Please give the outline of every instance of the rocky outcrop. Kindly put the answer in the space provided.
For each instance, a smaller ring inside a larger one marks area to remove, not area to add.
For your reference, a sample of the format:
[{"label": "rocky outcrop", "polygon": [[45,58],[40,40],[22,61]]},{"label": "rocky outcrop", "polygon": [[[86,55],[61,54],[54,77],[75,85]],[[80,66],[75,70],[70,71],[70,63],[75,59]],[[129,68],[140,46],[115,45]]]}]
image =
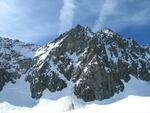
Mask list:
[{"label": "rocky outcrop", "polygon": [[26,44],[17,40],[13,40],[6,38],[0,38],[0,90],[2,90],[4,85],[5,85],[9,82],[10,82],[14,84],[16,81],[18,79],[30,69],[31,66],[32,68],[33,62],[33,56],[29,54],[34,54],[34,53],[38,47],[39,46],[37,46],[30,44]]}]

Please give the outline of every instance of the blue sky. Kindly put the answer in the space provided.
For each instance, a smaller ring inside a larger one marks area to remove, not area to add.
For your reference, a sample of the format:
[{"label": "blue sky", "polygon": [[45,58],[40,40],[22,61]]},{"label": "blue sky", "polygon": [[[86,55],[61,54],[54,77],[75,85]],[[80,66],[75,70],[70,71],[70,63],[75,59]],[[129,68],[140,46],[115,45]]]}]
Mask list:
[{"label": "blue sky", "polygon": [[26,42],[38,44],[43,44],[53,40],[60,34],[65,31],[69,30],[69,29],[77,24],[82,24],[80,25],[91,27],[93,31],[97,31],[103,28],[107,27],[117,32],[126,38],[131,37],[137,41],[142,44],[150,44],[150,0],[0,0],[0,36],[5,37],[16,39]]}]

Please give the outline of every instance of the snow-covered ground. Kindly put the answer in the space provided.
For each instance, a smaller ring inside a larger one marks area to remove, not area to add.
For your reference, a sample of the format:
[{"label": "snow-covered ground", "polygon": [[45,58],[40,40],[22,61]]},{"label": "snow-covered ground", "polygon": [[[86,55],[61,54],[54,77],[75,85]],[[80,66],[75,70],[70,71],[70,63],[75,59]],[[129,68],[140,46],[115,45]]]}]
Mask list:
[{"label": "snow-covered ground", "polygon": [[[15,106],[19,106],[22,107],[20,106],[32,107],[38,102],[36,101],[35,100],[31,98],[30,88],[29,87],[29,83],[25,82],[25,75],[24,75],[19,79],[17,80],[15,84],[9,83],[5,85],[3,89],[0,93],[0,105],[1,107],[2,103],[8,102],[10,104]],[[1,109],[0,108],[0,113],[1,113]]]},{"label": "snow-covered ground", "polygon": [[69,112],[72,113],[150,113],[150,97],[146,97],[132,96],[128,96],[128,97],[124,99],[108,105],[102,105],[94,104],[88,105],[84,108],[79,109],[74,111]]},{"label": "snow-covered ground", "polygon": [[[144,97],[134,96],[130,96],[124,99],[108,105],[104,105],[92,104],[87,105],[81,108],[74,110],[66,112],[69,113],[150,113],[150,97]],[[18,107],[11,105],[6,102],[0,104],[0,113],[61,113],[66,111],[67,106],[68,107],[67,103],[68,105],[69,98],[62,98],[55,102],[44,99],[42,99],[38,105],[32,108],[22,107]]]},{"label": "snow-covered ground", "polygon": [[[29,93],[27,93],[27,88],[29,88],[28,84],[27,83],[24,87],[23,85],[24,90],[18,89],[20,86],[18,88],[19,83],[21,86],[21,80],[17,80],[17,85],[14,85],[15,88],[13,89],[12,85],[8,84],[0,94],[0,113],[60,113],[64,112],[71,113],[84,113],[82,112],[91,113],[150,113],[150,82],[140,81],[142,80],[137,80],[136,78],[132,77],[129,83],[123,83],[125,84],[125,88],[124,92],[114,96],[112,98],[101,101],[95,101],[87,103],[83,102],[82,100],[78,99],[73,95],[71,91],[70,92],[71,86],[65,89],[61,92],[54,93],[50,94],[46,91],[43,97],[38,101],[32,100]],[[70,109],[75,108],[75,111]],[[25,103],[30,102],[27,104]],[[70,111],[67,110],[72,110]]]}]

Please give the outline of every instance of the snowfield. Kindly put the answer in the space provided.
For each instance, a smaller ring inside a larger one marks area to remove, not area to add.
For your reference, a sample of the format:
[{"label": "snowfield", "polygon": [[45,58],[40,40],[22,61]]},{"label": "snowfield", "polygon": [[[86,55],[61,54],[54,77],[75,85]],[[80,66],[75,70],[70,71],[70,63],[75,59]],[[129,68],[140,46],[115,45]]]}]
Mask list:
[{"label": "snowfield", "polygon": [[85,113],[83,112],[90,113],[150,113],[150,82],[147,82],[140,80],[135,79],[137,78],[131,77],[131,79],[128,83],[124,83],[125,85],[125,91],[119,94],[115,94],[112,98],[101,101],[95,101],[86,103],[81,100],[76,98],[72,93],[73,92],[69,91],[72,86],[70,84],[70,87],[65,89],[61,92],[53,93],[50,94],[47,90],[43,96],[40,100],[35,100],[31,99],[29,92],[29,87],[27,83],[26,82],[26,86],[21,86],[22,82],[23,82],[21,79],[17,81],[17,83],[13,85],[10,84],[3,88],[5,89],[0,93],[0,113],[60,113],[64,112],[69,113]]},{"label": "snowfield", "polygon": [[134,96],[130,96],[126,98],[117,102],[107,105],[101,105],[93,104],[89,105],[84,108],[79,109],[71,112],[69,113],[150,113],[150,97],[142,97]]},{"label": "snowfield", "polygon": [[22,107],[18,107],[8,104],[10,103],[5,102],[1,103],[0,106],[0,113],[64,113],[62,112],[71,113],[150,113],[150,97],[144,97],[134,96],[130,96],[124,99],[111,104],[106,105],[92,104],[91,104],[80,106],[82,108],[75,109],[77,110],[68,111],[67,112],[68,108],[69,99],[65,97],[56,101],[52,101],[44,99],[41,99],[38,105],[32,108]]}]

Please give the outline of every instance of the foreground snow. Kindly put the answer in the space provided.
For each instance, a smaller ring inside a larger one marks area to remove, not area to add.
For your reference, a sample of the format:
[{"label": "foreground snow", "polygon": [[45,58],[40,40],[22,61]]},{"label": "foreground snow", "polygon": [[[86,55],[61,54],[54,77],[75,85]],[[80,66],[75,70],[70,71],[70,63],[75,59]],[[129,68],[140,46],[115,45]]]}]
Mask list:
[{"label": "foreground snow", "polygon": [[60,113],[64,112],[71,113],[85,113],[83,112],[90,113],[150,113],[150,82],[146,82],[141,80],[137,80],[136,78],[132,77],[129,83],[123,83],[125,84],[125,88],[124,92],[119,94],[115,94],[112,98],[101,101],[95,101],[87,103],[86,103],[81,100],[76,98],[71,91],[72,86],[70,83],[70,87],[69,87],[65,89],[61,92],[54,93],[50,93],[46,91],[42,98],[38,101],[31,99],[29,91],[29,85],[27,84],[23,86],[21,86],[23,80],[19,79],[15,85],[13,85],[9,84],[9,85],[5,87],[3,91],[0,94],[0,113]]},{"label": "foreground snow", "polygon": [[88,105],[84,108],[79,109],[71,112],[69,113],[150,113],[150,97],[142,97],[134,96],[130,96],[126,98],[117,102],[107,105],[100,105],[94,104]]},{"label": "foreground snow", "polygon": [[[150,97],[142,97],[134,96],[130,96],[124,99],[111,104],[105,105],[91,104],[87,105],[82,108],[76,109],[77,110],[68,111],[67,113],[102,113],[150,113]],[[64,98],[59,100],[56,102],[56,101],[54,102],[49,100],[41,99],[38,105],[32,108],[22,107],[16,107],[11,105],[6,102],[0,104],[0,113],[61,113],[65,111],[66,111],[68,102],[68,98]]]}]

